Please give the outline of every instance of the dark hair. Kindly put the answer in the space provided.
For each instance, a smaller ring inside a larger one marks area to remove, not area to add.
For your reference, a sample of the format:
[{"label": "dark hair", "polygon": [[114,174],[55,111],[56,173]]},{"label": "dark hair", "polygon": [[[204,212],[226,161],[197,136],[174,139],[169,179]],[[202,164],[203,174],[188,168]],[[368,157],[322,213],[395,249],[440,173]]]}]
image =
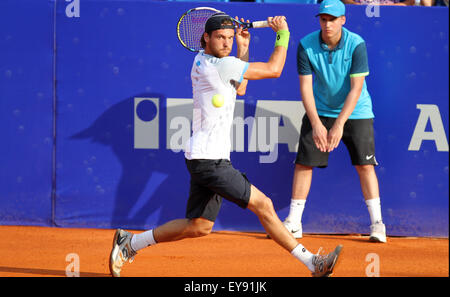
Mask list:
[{"label": "dark hair", "polygon": [[[233,26],[235,26],[234,25],[231,19],[227,18],[224,18],[221,22],[220,24],[222,25]],[[203,33],[200,41],[201,45],[201,46],[204,50],[206,47],[206,42],[204,38],[204,34]],[[209,35],[213,32],[211,31],[216,31],[214,30],[212,30],[208,32],[205,31],[204,33],[207,33]],[[217,30],[219,29],[215,29]]]}]

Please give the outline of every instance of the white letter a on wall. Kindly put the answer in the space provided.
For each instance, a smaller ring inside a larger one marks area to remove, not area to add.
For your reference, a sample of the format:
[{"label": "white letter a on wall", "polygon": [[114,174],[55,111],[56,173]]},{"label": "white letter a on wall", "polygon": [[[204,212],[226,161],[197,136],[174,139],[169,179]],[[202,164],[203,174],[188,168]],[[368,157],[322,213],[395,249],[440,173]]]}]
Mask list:
[{"label": "white letter a on wall", "polygon": [[[65,12],[67,17],[71,18],[76,17],[76,18],[80,17],[80,0],[74,0],[66,6]],[[65,0],[66,2],[70,2],[72,0]]]},{"label": "white letter a on wall", "polygon": [[[436,145],[437,151],[445,152],[449,152],[449,146],[445,131],[439,110],[438,105],[428,104],[417,104],[417,107],[420,111],[419,117],[417,121],[416,126],[409,145],[408,150],[413,151],[419,151],[423,140],[433,140]],[[430,121],[432,131],[425,131],[428,121]]]}]

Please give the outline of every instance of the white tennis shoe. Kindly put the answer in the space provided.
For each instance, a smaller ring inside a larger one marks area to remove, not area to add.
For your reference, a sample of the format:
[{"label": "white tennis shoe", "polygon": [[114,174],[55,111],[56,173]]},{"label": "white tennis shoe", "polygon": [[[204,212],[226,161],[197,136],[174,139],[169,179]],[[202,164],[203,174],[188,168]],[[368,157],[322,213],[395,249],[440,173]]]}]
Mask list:
[{"label": "white tennis shoe", "polygon": [[381,222],[376,222],[370,226],[370,230],[371,230],[369,241],[376,242],[380,242],[384,243],[387,242],[386,234],[386,230],[385,225]]},{"label": "white tennis shoe", "polygon": [[133,235],[132,233],[121,229],[117,229],[113,241],[113,247],[111,251],[110,256],[109,266],[110,272],[113,277],[120,277],[120,273],[122,269],[123,265],[127,261],[131,263],[134,259],[134,257],[137,253],[132,249],[131,244],[131,239]]},{"label": "white tennis shoe", "polygon": [[295,239],[296,238],[302,238],[302,226],[301,222],[296,224],[286,219],[283,223],[283,224],[289,232],[291,232]]}]

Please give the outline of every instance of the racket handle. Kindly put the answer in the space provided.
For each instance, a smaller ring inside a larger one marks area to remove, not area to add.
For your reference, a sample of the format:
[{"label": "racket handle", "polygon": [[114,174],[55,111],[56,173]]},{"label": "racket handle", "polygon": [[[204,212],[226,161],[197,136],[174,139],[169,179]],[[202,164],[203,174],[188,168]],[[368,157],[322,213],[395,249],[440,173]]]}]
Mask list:
[{"label": "racket handle", "polygon": [[269,27],[269,25],[267,21],[254,21],[256,22],[252,22],[251,25],[252,28],[264,28]]}]

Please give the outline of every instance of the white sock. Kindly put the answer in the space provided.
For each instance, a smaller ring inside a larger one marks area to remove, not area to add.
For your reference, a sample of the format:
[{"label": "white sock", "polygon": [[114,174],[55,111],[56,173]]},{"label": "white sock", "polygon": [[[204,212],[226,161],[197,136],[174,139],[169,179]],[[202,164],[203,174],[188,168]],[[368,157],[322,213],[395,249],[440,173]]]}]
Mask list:
[{"label": "white sock", "polygon": [[287,220],[293,223],[301,223],[303,211],[305,206],[306,200],[300,199],[291,199],[289,215],[286,219]]},{"label": "white sock", "polygon": [[313,272],[315,271],[312,261],[314,255],[305,248],[302,244],[298,244],[291,252],[291,254],[299,260],[304,264],[305,264],[310,271]]},{"label": "white sock", "polygon": [[154,238],[153,235],[153,229],[152,229],[142,233],[133,235],[132,239],[131,240],[131,246],[133,250],[137,252],[137,251],[149,246],[157,243]]},{"label": "white sock", "polygon": [[381,207],[380,198],[378,197],[379,198],[368,199],[370,200],[365,200],[365,202],[367,206],[369,212],[371,223],[374,224],[377,222],[382,222]]}]

